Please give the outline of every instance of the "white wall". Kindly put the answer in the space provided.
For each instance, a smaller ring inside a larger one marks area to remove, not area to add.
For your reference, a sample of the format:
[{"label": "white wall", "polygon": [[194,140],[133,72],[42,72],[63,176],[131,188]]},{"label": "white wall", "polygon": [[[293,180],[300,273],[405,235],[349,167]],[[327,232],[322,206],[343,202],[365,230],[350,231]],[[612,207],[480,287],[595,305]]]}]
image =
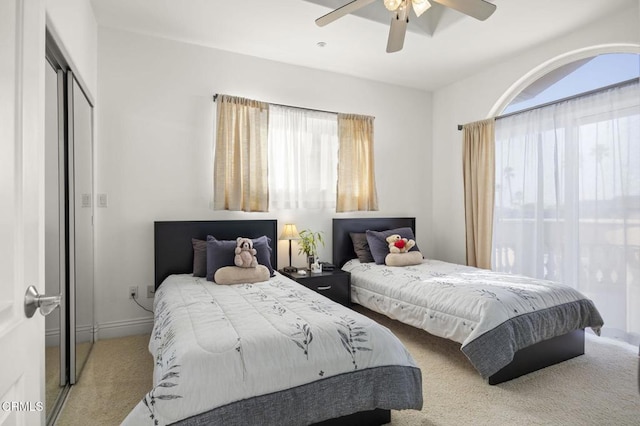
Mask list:
[{"label": "white wall", "polygon": [[[432,184],[433,220],[431,245],[434,257],[446,261],[465,264],[466,258],[462,171],[462,133],[457,130],[457,125],[488,118],[501,97],[519,80],[539,66],[560,56],[579,50],[600,46],[597,50],[606,51],[606,44],[640,44],[640,22],[637,4],[625,13],[603,18],[589,27],[543,45],[524,51],[521,55],[479,71],[471,77],[433,92],[433,119]],[[560,66],[560,61],[547,70]]]},{"label": "white wall", "polygon": [[[97,157],[97,192],[108,194],[108,207],[96,209],[96,312],[101,338],[141,331],[150,325],[150,316],[128,299],[128,287],[137,284],[143,305],[150,306],[152,300],[144,298],[147,285],[153,285],[153,221],[163,220],[278,219],[280,230],[285,222],[294,221],[299,230],[307,228],[324,232],[328,245],[320,252],[321,259],[331,260],[331,218],[341,216],[331,211],[276,211],[265,213],[222,212],[211,210],[215,105],[212,100],[213,93],[223,93],[276,103],[340,112],[347,112],[375,116],[375,139],[376,173],[380,211],[367,214],[371,216],[404,215],[417,216],[417,241],[426,253],[433,249],[431,243],[431,97],[428,93],[157,38],[101,28],[98,37],[98,89],[100,94]],[[278,267],[288,264],[287,243],[280,241]],[[294,265],[304,263],[301,257],[294,260]]]},{"label": "white wall", "polygon": [[81,83],[84,89],[88,91],[92,100],[95,101],[97,94],[97,26],[92,7],[89,0],[46,0],[46,11],[47,27],[54,37],[56,42],[69,62],[77,78]]}]

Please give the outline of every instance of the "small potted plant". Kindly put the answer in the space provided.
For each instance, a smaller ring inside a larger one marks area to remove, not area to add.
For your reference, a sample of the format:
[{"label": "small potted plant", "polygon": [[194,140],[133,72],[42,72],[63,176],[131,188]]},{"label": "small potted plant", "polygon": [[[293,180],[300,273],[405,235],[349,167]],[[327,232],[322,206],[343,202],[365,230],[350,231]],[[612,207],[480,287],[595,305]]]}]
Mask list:
[{"label": "small potted plant", "polygon": [[322,234],[322,231],[314,232],[308,229],[305,229],[299,233],[300,237],[299,244],[299,250],[298,254],[304,253],[307,257],[307,262],[309,270],[311,270],[311,265],[316,262],[317,258],[318,246],[321,245],[324,247],[324,242]]}]

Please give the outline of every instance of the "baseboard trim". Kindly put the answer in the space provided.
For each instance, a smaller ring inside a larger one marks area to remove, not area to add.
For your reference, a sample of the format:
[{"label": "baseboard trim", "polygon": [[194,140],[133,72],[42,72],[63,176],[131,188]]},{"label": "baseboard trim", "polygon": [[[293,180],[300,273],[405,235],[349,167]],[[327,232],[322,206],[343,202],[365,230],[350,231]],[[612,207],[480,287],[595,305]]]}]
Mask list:
[{"label": "baseboard trim", "polygon": [[45,330],[45,346],[48,347],[56,346],[60,346],[60,328],[55,328],[57,329],[53,329]]},{"label": "baseboard trim", "polygon": [[140,318],[136,319],[113,321],[97,324],[95,330],[95,339],[98,340],[114,338],[140,334],[151,333],[153,326],[153,318]]},{"label": "baseboard trim", "polygon": [[[79,343],[90,342],[94,334],[94,325],[79,325],[76,329],[76,342]],[[53,329],[45,330],[45,347],[60,346],[61,342],[60,341],[61,337],[59,328]]]}]

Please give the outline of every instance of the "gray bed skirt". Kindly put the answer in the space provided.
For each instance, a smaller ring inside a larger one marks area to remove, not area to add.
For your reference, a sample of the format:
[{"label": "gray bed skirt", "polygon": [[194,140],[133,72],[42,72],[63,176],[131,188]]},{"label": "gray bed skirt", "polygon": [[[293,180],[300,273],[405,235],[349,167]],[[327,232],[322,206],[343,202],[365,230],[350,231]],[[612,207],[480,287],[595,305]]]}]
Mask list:
[{"label": "gray bed skirt", "polygon": [[598,331],[603,324],[603,321],[593,302],[587,299],[580,300],[521,315],[510,319],[479,337],[462,348],[463,352],[484,378],[488,378],[509,364],[517,351],[535,344],[573,331],[591,327]]},{"label": "gray bed skirt", "polygon": [[[270,426],[290,426],[307,425],[359,412],[380,409],[394,410],[411,409],[421,410],[423,404],[421,372],[419,368],[400,366],[382,366],[338,375],[286,390],[238,401],[174,423],[176,425],[198,425],[243,426],[251,425]],[[214,381],[211,386],[217,386]]]}]

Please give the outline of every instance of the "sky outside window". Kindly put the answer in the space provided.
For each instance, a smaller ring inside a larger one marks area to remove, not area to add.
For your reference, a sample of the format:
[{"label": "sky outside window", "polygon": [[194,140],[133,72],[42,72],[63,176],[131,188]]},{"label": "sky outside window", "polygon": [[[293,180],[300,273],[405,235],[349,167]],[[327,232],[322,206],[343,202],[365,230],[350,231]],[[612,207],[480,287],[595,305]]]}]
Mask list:
[{"label": "sky outside window", "polygon": [[[567,65],[551,72],[534,83],[506,107],[502,114],[511,113],[540,105],[624,81],[640,77],[640,54],[603,54],[590,59]],[[531,91],[527,96],[524,92]]]}]

